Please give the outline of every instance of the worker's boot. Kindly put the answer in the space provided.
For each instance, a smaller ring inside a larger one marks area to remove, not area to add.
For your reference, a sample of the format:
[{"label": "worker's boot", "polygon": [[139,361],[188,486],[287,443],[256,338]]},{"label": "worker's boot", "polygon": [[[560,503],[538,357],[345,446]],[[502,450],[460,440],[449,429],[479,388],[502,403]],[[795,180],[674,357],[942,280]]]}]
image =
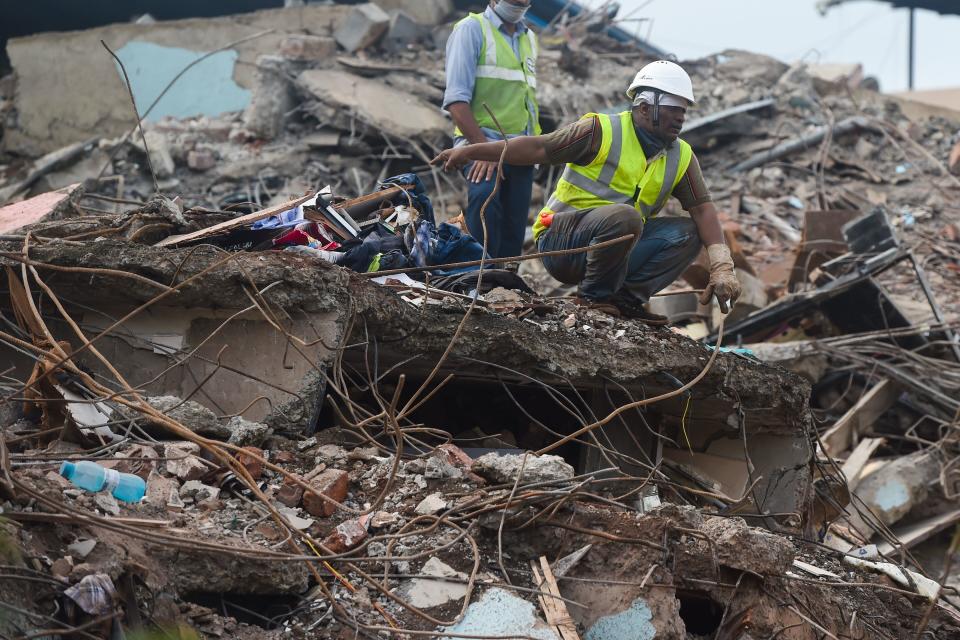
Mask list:
[{"label": "worker's boot", "polygon": [[621,312],[617,306],[608,301],[602,301],[585,298],[577,296],[579,297],[574,298],[574,302],[577,306],[598,311],[617,318],[621,317]]},{"label": "worker's boot", "polygon": [[631,295],[621,291],[609,299],[608,302],[616,306],[622,317],[632,319],[638,320],[650,326],[665,326],[669,323],[669,319],[665,316],[650,312],[641,301],[635,298]]}]

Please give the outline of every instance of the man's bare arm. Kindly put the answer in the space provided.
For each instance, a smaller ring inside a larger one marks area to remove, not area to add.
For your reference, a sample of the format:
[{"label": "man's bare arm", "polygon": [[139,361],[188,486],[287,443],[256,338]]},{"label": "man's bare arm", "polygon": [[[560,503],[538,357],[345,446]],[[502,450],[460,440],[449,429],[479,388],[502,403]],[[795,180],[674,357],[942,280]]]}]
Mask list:
[{"label": "man's bare arm", "polygon": [[446,107],[455,125],[460,129],[467,141],[473,144],[483,143],[487,141],[486,137],[481,130],[469,105],[467,102],[455,102],[450,104]]},{"label": "man's bare arm", "polygon": [[[482,161],[495,162],[499,160],[505,143],[500,141],[468,145],[442,151],[430,164],[441,165],[446,171],[458,169],[472,161]],[[548,164],[548,158],[545,145],[541,136],[521,136],[510,139],[504,159],[504,163],[520,166],[530,166],[538,164]]]}]

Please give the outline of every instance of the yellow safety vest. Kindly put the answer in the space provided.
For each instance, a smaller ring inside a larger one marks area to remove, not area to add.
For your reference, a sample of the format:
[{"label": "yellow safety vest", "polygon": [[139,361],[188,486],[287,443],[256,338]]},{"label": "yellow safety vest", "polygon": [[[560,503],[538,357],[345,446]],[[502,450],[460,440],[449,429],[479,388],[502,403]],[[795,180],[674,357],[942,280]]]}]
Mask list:
[{"label": "yellow safety vest", "polygon": [[654,217],[664,206],[668,197],[687,170],[693,154],[690,145],[679,139],[648,161],[635,132],[631,111],[613,115],[588,113],[583,118],[598,117],[602,128],[602,140],[600,150],[592,162],[585,166],[567,163],[553,193],[533,224],[533,234],[535,239],[551,224],[553,214],[591,208],[611,204],[631,204],[645,220]]},{"label": "yellow safety vest", "polygon": [[[538,48],[535,34],[528,28],[519,38],[520,61],[518,59],[505,35],[481,14],[471,13],[457,24],[458,28],[468,20],[476,20],[480,25],[483,36],[472,99],[470,104],[473,115],[480,127],[498,130],[497,125],[483,106],[485,102],[493,112],[506,134],[524,134],[531,119],[531,109],[533,118],[531,131],[534,136],[541,133],[539,122],[539,107],[535,97]],[[457,128],[454,135],[463,136],[462,132]]]}]

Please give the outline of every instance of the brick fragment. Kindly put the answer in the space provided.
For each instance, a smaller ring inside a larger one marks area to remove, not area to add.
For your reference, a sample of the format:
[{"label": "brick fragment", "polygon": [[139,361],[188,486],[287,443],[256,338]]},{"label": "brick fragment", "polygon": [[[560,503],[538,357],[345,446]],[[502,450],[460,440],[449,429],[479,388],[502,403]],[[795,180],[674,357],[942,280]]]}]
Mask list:
[{"label": "brick fragment", "polygon": [[[310,486],[318,493],[338,503],[343,502],[347,496],[349,483],[349,477],[346,471],[330,468],[310,480]],[[307,512],[316,517],[327,517],[333,514],[337,508],[335,504],[309,492],[305,492],[303,496],[303,507]]]}]

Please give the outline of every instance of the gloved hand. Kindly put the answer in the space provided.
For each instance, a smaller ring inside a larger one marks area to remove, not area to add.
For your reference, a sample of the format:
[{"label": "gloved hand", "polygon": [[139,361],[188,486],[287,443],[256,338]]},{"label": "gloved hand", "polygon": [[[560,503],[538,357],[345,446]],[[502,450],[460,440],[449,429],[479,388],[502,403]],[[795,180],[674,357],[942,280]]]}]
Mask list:
[{"label": "gloved hand", "polygon": [[709,283],[700,298],[700,304],[709,304],[711,297],[716,296],[721,312],[726,314],[741,294],[742,288],[735,274],[734,263],[728,247],[724,244],[714,244],[707,247],[710,264],[710,276]]}]

